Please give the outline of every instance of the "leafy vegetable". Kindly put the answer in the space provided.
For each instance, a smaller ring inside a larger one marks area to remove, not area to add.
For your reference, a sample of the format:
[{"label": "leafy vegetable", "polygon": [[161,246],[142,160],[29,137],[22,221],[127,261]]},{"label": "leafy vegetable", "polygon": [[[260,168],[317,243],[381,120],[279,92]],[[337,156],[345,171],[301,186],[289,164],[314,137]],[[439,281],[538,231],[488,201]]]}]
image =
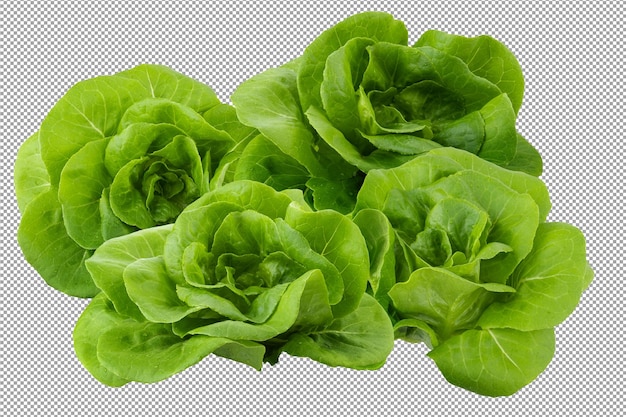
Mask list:
[{"label": "leafy vegetable", "polygon": [[433,31],[426,31],[415,45],[409,46],[406,26],[387,13],[367,12],[351,16],[325,31],[310,44],[299,58],[280,67],[267,70],[242,83],[231,98],[242,122],[258,129],[284,153],[300,163],[313,179],[307,186],[314,189],[325,183],[344,197],[338,201],[323,193],[314,200],[316,208],[333,208],[343,212],[351,211],[360,181],[347,181],[361,172],[398,166],[431,149],[444,146],[466,150],[496,164],[536,175],[542,174],[540,154],[515,130],[516,117],[522,103],[524,80],[519,63],[503,44],[486,35],[470,38]]},{"label": "leafy vegetable", "polygon": [[213,353],[260,368],[263,362],[275,362],[281,352],[309,357],[332,366],[372,369],[382,366],[393,346],[393,328],[385,310],[365,291],[368,278],[368,254],[365,242],[357,226],[346,217],[334,211],[311,211],[298,192],[279,192],[258,182],[235,181],[207,193],[183,210],[174,224],[139,231],[109,240],[99,247],[86,264],[102,294],[95,298],[78,321],[74,334],[77,354],[86,368],[103,383],[116,386],[130,381],[153,382],[169,377]]},{"label": "leafy vegetable", "polygon": [[445,378],[453,384],[486,396],[511,395],[535,379],[547,366],[555,353],[555,328],[572,313],[595,274],[587,261],[584,235],[573,225],[547,221],[551,204],[538,151],[515,129],[523,99],[524,81],[519,63],[505,45],[486,35],[469,38],[429,29],[411,46],[405,25],[385,12],[364,12],[350,17],[325,30],[295,59],[245,80],[232,95],[233,106],[221,103],[209,86],[160,65],[142,65],[120,73],[79,82],[57,102],[35,133],[20,146],[14,168],[17,204],[22,216],[17,237],[26,259],[51,286],[72,296],[93,297],[76,324],[73,335],[77,358],[96,379],[109,386],[162,381],[213,354],[257,368],[277,362],[283,353],[306,357],[327,365],[367,370],[383,367],[396,339],[424,344]]},{"label": "leafy vegetable", "polygon": [[584,238],[578,229],[564,223],[545,223],[550,205],[545,185],[536,177],[497,166],[465,151],[439,147],[397,168],[370,171],[358,196],[354,219],[368,241],[373,272],[369,290],[388,310],[395,322],[396,337],[412,342],[423,342],[433,349],[429,354],[449,381],[481,394],[495,396],[512,394],[533,380],[548,364],[554,352],[554,328],[572,313],[589,281]]},{"label": "leafy vegetable", "polygon": [[71,88],[50,111],[37,133],[27,140],[20,149],[15,166],[16,195],[22,215],[18,238],[26,258],[50,285],[70,295],[90,297],[98,291],[84,267],[84,262],[105,240],[137,230],[172,222],[184,207],[208,190],[213,173],[224,155],[254,130],[240,125],[232,108],[221,103],[209,87],[164,67],[152,65],[142,65],[114,75],[98,77],[80,82]]}]

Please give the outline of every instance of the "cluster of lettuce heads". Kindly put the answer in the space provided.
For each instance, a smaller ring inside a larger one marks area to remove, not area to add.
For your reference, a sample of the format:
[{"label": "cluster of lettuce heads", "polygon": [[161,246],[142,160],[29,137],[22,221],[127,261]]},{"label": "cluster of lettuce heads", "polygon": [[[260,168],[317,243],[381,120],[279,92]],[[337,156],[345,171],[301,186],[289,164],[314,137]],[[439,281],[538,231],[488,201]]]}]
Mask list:
[{"label": "cluster of lettuce heads", "polygon": [[555,349],[554,328],[573,312],[594,274],[587,263],[584,236],[573,225],[545,221],[551,206],[542,175],[541,155],[515,129],[524,89],[521,67],[509,49],[489,36],[463,37],[430,30],[409,47],[406,26],[386,13],[366,12],[348,18],[322,33],[296,59],[245,80],[231,96],[232,105],[220,102],[210,87],[163,66],[145,65],[76,83],[50,111],[37,132],[22,144],[15,165],[15,189],[22,216],[17,236],[25,257],[49,285],[68,295],[92,299],[75,325],[74,342],[77,357],[95,378],[108,386],[161,381],[214,354],[256,367],[277,362],[283,352],[334,366],[372,370],[382,367],[398,339],[428,345],[429,355],[449,382],[485,396],[511,395],[536,378],[550,363]]}]

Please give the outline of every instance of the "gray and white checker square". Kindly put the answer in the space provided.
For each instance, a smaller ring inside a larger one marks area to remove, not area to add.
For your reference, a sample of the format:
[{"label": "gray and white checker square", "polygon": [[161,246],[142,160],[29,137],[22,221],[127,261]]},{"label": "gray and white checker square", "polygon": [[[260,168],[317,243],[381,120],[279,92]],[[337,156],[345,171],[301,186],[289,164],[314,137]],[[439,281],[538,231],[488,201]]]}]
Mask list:
[{"label": "gray and white checker square", "polygon": [[[624,391],[624,207],[622,203],[625,150],[624,4],[620,1],[473,1],[224,1],[151,2],[102,0],[98,2],[7,0],[0,5],[2,206],[1,371],[0,415],[7,416],[191,416],[196,415],[253,416],[623,416],[620,398]],[[388,11],[407,24],[412,42],[428,28],[469,36],[488,33],[507,45],[520,60],[526,82],[526,92],[517,127],[544,157],[544,179],[550,191],[553,207],[548,220],[568,222],[580,228],[587,237],[589,260],[597,275],[575,311],[557,330],[556,355],[546,370],[533,382],[511,397],[485,398],[448,384],[425,354],[426,347],[399,342],[382,370],[360,371],[327,367],[306,359],[283,356],[278,364],[259,371],[213,356],[161,383],[108,388],[95,381],[76,359],[72,345],[72,328],[88,301],[69,297],[48,288],[24,259],[14,237],[20,218],[13,192],[13,166],[19,145],[37,129],[49,109],[74,83],[87,78],[114,73],[145,62],[163,64],[210,85],[225,103],[236,86],[248,77],[294,58],[323,30],[354,13],[366,10]]]}]

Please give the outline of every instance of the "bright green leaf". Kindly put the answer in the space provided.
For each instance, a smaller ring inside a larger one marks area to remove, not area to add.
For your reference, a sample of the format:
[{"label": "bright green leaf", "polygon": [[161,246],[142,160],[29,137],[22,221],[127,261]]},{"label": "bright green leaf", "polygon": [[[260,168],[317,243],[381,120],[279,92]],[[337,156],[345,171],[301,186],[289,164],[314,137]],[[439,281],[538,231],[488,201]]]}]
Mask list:
[{"label": "bright green leaf", "polygon": [[511,329],[486,329],[484,330],[470,330],[452,338],[433,349],[427,356],[434,360],[446,379],[451,383],[482,395],[493,396],[507,396],[513,394],[537,378],[540,373],[544,371],[552,359],[555,348],[555,338],[553,328],[528,332]]}]

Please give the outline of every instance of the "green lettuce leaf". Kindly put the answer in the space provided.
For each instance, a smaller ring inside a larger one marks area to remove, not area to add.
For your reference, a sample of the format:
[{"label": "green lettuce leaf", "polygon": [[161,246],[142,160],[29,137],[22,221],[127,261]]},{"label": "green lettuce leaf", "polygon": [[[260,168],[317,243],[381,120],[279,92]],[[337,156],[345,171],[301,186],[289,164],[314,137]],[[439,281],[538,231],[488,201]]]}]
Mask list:
[{"label": "green lettuce leaf", "polygon": [[501,329],[470,330],[448,340],[428,353],[429,357],[434,360],[446,379],[453,384],[482,395],[491,396],[510,396],[536,379],[546,368],[554,355],[555,345],[554,329],[545,329],[526,332],[513,329]]}]

